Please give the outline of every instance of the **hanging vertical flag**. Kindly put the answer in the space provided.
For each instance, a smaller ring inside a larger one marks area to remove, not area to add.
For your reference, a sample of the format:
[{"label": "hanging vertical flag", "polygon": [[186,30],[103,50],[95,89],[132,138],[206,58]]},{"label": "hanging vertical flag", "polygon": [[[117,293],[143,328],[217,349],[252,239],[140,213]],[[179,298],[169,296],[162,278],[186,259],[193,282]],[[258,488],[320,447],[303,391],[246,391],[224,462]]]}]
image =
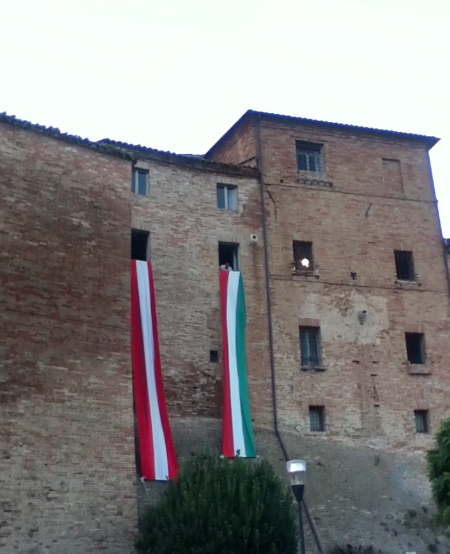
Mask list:
[{"label": "hanging vertical flag", "polygon": [[146,480],[168,480],[176,477],[178,468],[167,410],[163,386],[160,360],[152,269],[150,261],[131,260],[131,345],[134,393],[140,450],[140,457],[142,477]]},{"label": "hanging vertical flag", "polygon": [[226,457],[232,458],[236,456],[243,457],[255,457],[256,455],[251,419],[248,389],[246,363],[246,318],[243,282],[241,272],[221,270],[219,272],[223,339],[223,363],[224,367],[223,384],[224,394],[222,454]]}]

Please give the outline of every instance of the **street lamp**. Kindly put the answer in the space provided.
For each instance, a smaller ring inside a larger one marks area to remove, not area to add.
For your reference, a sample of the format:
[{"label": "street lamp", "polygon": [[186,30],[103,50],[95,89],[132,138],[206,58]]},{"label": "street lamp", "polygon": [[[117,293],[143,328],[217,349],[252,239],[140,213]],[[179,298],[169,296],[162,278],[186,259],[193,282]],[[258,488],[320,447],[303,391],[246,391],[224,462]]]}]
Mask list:
[{"label": "street lamp", "polygon": [[300,540],[301,554],[305,554],[305,544],[302,514],[302,501],[305,487],[306,475],[306,462],[303,460],[291,460],[286,463],[287,472],[289,477],[290,484],[298,505],[299,525]]}]

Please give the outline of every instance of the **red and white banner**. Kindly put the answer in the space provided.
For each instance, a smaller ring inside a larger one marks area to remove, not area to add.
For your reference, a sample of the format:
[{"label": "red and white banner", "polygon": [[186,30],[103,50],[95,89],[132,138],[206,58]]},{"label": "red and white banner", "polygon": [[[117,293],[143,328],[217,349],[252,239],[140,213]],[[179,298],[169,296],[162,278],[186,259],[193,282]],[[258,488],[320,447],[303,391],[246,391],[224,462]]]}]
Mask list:
[{"label": "red and white banner", "polygon": [[133,380],[135,403],[140,449],[141,475],[146,480],[169,480],[176,477],[178,469],[168,415],[163,386],[158,339],[158,335],[152,269],[150,261],[131,260],[131,341]]}]

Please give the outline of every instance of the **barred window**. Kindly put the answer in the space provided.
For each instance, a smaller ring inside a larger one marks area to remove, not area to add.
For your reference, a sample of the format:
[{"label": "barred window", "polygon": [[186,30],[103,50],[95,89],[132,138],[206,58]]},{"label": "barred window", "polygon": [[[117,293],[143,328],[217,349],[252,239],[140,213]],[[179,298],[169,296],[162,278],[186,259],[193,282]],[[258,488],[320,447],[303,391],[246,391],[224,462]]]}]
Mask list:
[{"label": "barred window", "polygon": [[324,170],[323,149],[323,145],[315,143],[311,143],[302,141],[296,141],[296,145],[297,165],[298,171],[323,172]]},{"label": "barred window", "polygon": [[309,406],[310,431],[315,432],[324,432],[325,428],[324,407],[322,406]]}]

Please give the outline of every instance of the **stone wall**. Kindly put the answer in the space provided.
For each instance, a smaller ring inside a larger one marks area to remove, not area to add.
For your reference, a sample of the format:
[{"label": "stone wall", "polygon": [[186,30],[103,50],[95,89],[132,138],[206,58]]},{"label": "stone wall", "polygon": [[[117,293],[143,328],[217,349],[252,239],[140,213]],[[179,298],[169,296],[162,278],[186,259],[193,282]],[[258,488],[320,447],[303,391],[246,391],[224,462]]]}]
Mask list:
[{"label": "stone wall", "polygon": [[7,553],[53,553],[88,554],[107,550],[110,554],[131,552],[137,519],[134,477],[133,409],[129,341],[129,292],[130,162],[12,125],[0,124],[0,235],[1,239],[0,290],[0,491],[0,551]]}]

